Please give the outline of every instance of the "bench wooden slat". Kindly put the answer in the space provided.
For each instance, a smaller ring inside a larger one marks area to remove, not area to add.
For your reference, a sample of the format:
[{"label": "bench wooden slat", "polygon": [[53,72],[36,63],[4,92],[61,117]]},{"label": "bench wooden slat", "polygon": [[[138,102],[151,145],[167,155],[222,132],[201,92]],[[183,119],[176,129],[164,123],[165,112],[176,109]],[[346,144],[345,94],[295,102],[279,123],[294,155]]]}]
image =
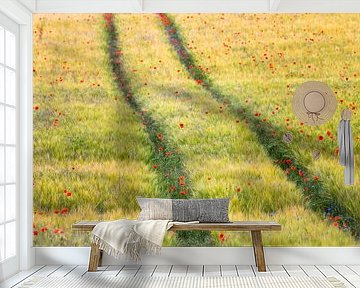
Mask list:
[{"label": "bench wooden slat", "polygon": [[[269,221],[237,221],[239,222],[219,223],[192,223],[194,224],[178,223],[174,224],[170,231],[193,230],[218,231],[247,231],[251,232],[255,258],[255,262],[259,272],[266,272],[266,267],[261,234],[262,231],[281,231],[281,225],[275,222]],[[101,259],[102,252],[96,244],[92,244],[90,254],[88,271],[96,271]],[[72,229],[79,231],[92,231],[95,226],[102,221],[81,221],[72,225]]]},{"label": "bench wooden slat", "polygon": [[[275,222],[267,221],[238,221],[240,222],[218,223],[205,223],[183,224],[176,224],[168,231],[200,230],[211,231],[281,231],[281,225]],[[92,231],[96,225],[102,221],[81,221],[72,225],[72,229],[80,231]]]}]

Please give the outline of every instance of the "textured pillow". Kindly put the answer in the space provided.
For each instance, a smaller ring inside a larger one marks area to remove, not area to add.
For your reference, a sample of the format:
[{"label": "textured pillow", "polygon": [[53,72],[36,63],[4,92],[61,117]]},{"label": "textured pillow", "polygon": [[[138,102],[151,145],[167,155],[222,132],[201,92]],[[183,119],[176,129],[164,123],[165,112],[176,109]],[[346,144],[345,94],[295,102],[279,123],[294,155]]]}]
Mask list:
[{"label": "textured pillow", "polygon": [[148,198],[136,198],[142,210],[138,218],[140,220],[168,220],[184,222],[194,221],[220,223],[229,222],[228,213],[229,199],[226,198],[222,199],[170,199]]},{"label": "textured pillow", "polygon": [[171,220],[173,219],[172,210],[172,199],[147,198],[137,198],[137,201],[141,209],[140,216],[139,214],[138,220]]}]

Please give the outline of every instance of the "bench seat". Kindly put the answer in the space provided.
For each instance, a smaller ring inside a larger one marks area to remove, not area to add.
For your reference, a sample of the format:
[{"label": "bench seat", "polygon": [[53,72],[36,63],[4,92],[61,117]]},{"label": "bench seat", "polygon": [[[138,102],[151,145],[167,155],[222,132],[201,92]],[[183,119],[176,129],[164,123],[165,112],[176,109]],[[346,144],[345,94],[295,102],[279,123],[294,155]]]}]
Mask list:
[{"label": "bench seat", "polygon": [[[191,223],[193,224],[179,223],[175,224],[167,231],[187,231],[191,230],[202,231],[249,231],[251,234],[254,252],[255,262],[259,272],[265,272],[266,268],[261,231],[281,231],[281,225],[275,222],[267,221],[237,221],[239,222],[219,223]],[[97,270],[97,268],[101,261],[102,252],[97,245],[93,243],[91,246],[88,271],[92,272]],[[78,231],[92,231],[95,226],[102,221],[80,221],[72,225],[72,229]]]}]

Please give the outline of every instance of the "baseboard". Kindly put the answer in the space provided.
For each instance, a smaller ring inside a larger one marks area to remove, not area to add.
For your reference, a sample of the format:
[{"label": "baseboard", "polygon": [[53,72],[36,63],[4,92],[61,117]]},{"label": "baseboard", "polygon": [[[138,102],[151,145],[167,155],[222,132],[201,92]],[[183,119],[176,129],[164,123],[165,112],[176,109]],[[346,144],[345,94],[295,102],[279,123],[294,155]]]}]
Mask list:
[{"label": "baseboard", "polygon": [[[250,265],[254,264],[253,250],[252,247],[184,247],[164,247],[160,256],[143,256],[140,264],[145,265],[238,265]],[[269,247],[265,249],[266,265],[360,265],[360,247]],[[87,265],[90,250],[89,247],[35,247],[35,253],[36,265]],[[116,259],[104,254],[102,265],[129,265],[135,263],[125,259]]]}]

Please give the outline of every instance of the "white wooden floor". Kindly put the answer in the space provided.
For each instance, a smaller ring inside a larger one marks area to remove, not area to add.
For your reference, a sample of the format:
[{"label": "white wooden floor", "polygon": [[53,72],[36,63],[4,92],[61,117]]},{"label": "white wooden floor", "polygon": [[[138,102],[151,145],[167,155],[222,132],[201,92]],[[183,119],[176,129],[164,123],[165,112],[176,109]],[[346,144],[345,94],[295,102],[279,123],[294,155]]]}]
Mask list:
[{"label": "white wooden floor", "polygon": [[337,277],[341,281],[346,283],[348,287],[360,287],[360,265],[356,266],[351,265],[343,266],[305,266],[301,265],[297,266],[267,266],[267,272],[258,273],[255,266],[238,266],[236,265],[222,266],[141,266],[137,265],[131,266],[107,266],[99,267],[99,272],[87,272],[87,266],[36,266],[29,270],[21,272],[4,282],[0,283],[0,288],[6,288],[19,287],[21,283],[31,276],[56,277],[101,277],[105,276],[122,277],[173,277],[177,276],[190,277],[217,276],[246,276],[253,277],[276,276],[284,276],[288,277],[303,276]]}]

